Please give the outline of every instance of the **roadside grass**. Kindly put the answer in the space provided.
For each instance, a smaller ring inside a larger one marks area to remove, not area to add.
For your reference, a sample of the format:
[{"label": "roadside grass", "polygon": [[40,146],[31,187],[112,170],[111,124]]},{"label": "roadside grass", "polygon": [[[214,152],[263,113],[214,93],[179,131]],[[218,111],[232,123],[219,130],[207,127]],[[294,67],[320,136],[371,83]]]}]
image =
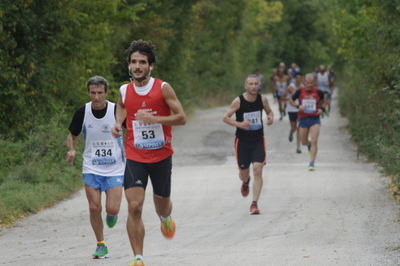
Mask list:
[{"label": "roadside grass", "polygon": [[69,165],[65,161],[66,148],[65,143],[66,136],[68,132],[65,127],[67,123],[62,116],[57,116],[47,124],[39,127],[32,132],[26,140],[16,142],[6,139],[0,138],[0,145],[3,151],[0,160],[0,227],[8,226],[13,224],[18,219],[37,212],[42,209],[53,205],[59,201],[66,198],[76,191],[82,186],[81,177],[81,154],[78,153],[74,166]]},{"label": "roadside grass", "polygon": [[357,145],[359,152],[366,155],[369,160],[376,162],[382,167],[383,173],[391,178],[391,182],[390,189],[398,202],[400,202],[400,103],[400,97],[395,95],[393,91],[377,88],[371,88],[371,85],[366,83],[364,78],[356,75],[352,72],[351,78],[345,76],[340,85],[340,108],[342,115],[346,116],[350,121],[348,127],[353,139]]}]

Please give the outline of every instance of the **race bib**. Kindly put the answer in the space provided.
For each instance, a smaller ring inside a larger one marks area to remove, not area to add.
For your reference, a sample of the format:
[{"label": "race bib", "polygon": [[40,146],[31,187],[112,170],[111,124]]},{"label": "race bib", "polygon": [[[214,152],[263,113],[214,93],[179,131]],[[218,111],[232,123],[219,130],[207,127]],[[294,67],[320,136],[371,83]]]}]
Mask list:
[{"label": "race bib", "polygon": [[133,120],[132,124],[134,135],[134,146],[139,149],[144,149],[149,150],[162,148],[165,144],[164,132],[161,124],[145,124],[137,120]]},{"label": "race bib", "polygon": [[316,112],[317,101],[314,99],[303,99],[302,104],[303,106],[304,104],[305,110],[304,108],[304,113],[312,113]]},{"label": "race bib", "polygon": [[253,112],[249,112],[243,113],[243,117],[244,121],[248,121],[250,123],[250,127],[249,130],[258,130],[262,128],[261,116],[261,112],[260,111],[257,111]]},{"label": "race bib", "polygon": [[108,141],[93,141],[91,144],[91,157],[92,165],[108,165],[115,164],[116,162],[116,150],[114,141],[110,140],[106,140]]}]

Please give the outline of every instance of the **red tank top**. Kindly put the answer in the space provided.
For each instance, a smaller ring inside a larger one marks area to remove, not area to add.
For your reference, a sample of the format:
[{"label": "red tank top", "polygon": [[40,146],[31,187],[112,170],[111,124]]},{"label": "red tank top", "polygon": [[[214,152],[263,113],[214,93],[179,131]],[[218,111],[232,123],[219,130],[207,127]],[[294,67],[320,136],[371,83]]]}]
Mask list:
[{"label": "red tank top", "polygon": [[317,112],[320,105],[321,99],[318,93],[318,89],[314,87],[312,91],[308,91],[307,89],[303,87],[300,92],[299,99],[299,103],[304,106],[305,106],[305,110],[302,112],[299,111],[298,114],[299,120],[300,118],[309,117],[313,117],[318,116]]},{"label": "red tank top", "polygon": [[171,126],[158,124],[146,125],[141,123],[135,119],[135,115],[139,110],[151,113],[156,116],[170,116],[170,109],[165,100],[162,93],[162,80],[159,79],[155,79],[153,86],[147,95],[142,96],[137,94],[134,88],[134,83],[132,82],[128,84],[125,98],[126,118],[126,124],[127,130],[125,142],[125,150],[127,159],[145,163],[151,163],[158,162],[165,159],[173,154],[173,150],[171,144],[172,139]]}]

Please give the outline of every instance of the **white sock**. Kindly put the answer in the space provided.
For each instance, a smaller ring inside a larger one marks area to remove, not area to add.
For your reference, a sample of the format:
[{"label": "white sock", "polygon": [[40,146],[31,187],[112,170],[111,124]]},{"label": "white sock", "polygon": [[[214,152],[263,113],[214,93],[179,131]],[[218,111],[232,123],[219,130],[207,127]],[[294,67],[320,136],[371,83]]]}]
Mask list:
[{"label": "white sock", "polygon": [[143,256],[141,255],[137,255],[136,254],[135,259],[139,259],[143,261],[144,261]]}]

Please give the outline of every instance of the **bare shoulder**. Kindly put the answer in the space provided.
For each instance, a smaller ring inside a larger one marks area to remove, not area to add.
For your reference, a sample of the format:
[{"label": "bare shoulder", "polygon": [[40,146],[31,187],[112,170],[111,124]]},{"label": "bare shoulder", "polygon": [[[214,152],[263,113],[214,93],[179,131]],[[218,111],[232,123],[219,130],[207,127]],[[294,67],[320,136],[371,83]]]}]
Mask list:
[{"label": "bare shoulder", "polygon": [[261,97],[263,104],[266,103],[268,104],[268,100],[267,95],[261,95]]},{"label": "bare shoulder", "polygon": [[240,107],[240,99],[241,98],[238,97],[234,98],[234,99],[231,104],[231,108],[239,109]]},{"label": "bare shoulder", "polygon": [[171,98],[176,98],[176,94],[174,90],[170,84],[166,82],[163,82],[162,85],[161,89],[163,94],[164,98],[168,99]]}]

